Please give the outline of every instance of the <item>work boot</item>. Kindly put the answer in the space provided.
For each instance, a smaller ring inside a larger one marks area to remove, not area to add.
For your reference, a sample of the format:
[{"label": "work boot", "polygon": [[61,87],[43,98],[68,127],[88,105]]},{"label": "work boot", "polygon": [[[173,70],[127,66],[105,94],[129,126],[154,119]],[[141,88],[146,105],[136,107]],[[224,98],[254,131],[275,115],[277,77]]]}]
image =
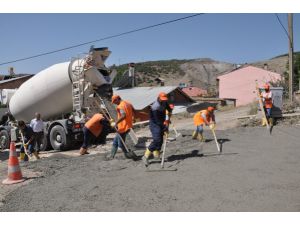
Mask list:
[{"label": "work boot", "polygon": [[142,158],[142,160],[145,166],[148,167],[149,166],[149,162],[148,158],[144,155]]},{"label": "work boot", "polygon": [[266,126],[266,119],[264,118],[262,118],[262,125],[261,123],[262,126]]},{"label": "work boot", "polygon": [[79,154],[81,155],[88,154],[87,151],[87,149],[86,148],[82,148],[81,146]]},{"label": "work boot", "polygon": [[205,138],[204,138],[203,134],[199,133],[198,136],[198,140],[201,142],[205,142]]},{"label": "work boot", "polygon": [[145,166],[148,167],[149,163],[148,157],[149,158],[151,156],[152,152],[147,148],[143,157],[142,156],[142,160]]},{"label": "work boot", "polygon": [[117,147],[113,146],[112,145],[111,154],[110,158],[113,159],[114,159],[116,153],[118,149]]},{"label": "work boot", "polygon": [[269,118],[269,122],[270,126],[273,126],[273,118]]},{"label": "work boot", "polygon": [[20,161],[21,161],[23,162],[28,161],[28,156],[24,153],[20,153],[20,158],[19,156]]},{"label": "work boot", "polygon": [[40,158],[37,152],[33,152],[33,156],[34,155],[36,159],[40,159]]},{"label": "work boot", "polygon": [[192,135],[192,139],[197,139],[198,132],[196,131],[194,131]]},{"label": "work boot", "polygon": [[160,151],[158,150],[154,150],[153,153],[153,155],[155,159],[159,159],[160,157]]}]

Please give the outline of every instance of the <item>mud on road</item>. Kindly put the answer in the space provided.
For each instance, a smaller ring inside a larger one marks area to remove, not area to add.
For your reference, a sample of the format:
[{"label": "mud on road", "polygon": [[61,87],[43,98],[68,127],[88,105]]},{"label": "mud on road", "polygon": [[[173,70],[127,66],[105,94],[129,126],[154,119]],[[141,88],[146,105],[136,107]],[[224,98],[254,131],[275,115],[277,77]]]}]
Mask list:
[{"label": "mud on road", "polygon": [[[7,195],[0,209],[2,211],[300,211],[300,160],[300,126],[288,127],[275,127],[271,137],[264,128],[237,128],[225,131],[217,131],[217,135],[222,147],[222,154],[218,153],[212,135],[206,130],[207,143],[201,143],[191,139],[191,130],[180,130],[183,136],[167,144],[166,161],[165,168],[177,168],[177,172],[147,172],[141,160],[134,162],[123,157],[122,153],[118,154],[117,159],[106,161],[104,154],[88,155],[80,157],[70,157],[60,154],[24,165],[24,169],[36,172],[40,174],[37,178],[13,191]],[[159,168],[159,163],[152,163],[150,168]],[[135,151],[141,157],[144,149]]]}]

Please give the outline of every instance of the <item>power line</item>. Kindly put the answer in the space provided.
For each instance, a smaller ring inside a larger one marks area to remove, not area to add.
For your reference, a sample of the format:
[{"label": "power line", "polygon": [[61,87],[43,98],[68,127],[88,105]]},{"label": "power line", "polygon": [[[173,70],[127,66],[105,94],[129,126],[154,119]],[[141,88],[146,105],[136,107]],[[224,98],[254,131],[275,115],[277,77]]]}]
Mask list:
[{"label": "power line", "polygon": [[291,39],[286,29],[282,23],[277,13],[275,13],[275,17],[276,16],[278,21],[283,29],[284,29],[285,33],[287,36],[290,42],[291,43],[292,43]]},{"label": "power line", "polygon": [[194,17],[199,16],[205,14],[203,13],[197,13],[199,14],[194,14],[189,16],[183,17],[177,19],[171,20],[164,22],[136,29],[121,33],[105,37],[95,40],[86,42],[71,46],[55,50],[44,53],[39,54],[27,57],[14,60],[6,62],[0,63],[0,66],[3,65],[12,63],[26,60],[43,56],[59,52],[82,46],[97,42],[114,38],[137,32],[148,29],[172,23],[179,21],[188,19]]}]

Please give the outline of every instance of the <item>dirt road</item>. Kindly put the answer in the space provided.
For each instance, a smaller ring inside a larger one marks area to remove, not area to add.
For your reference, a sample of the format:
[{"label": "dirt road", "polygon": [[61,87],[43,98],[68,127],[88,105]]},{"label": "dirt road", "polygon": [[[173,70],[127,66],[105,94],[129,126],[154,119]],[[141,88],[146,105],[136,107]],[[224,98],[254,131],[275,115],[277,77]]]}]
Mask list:
[{"label": "dirt road", "polygon": [[[300,211],[300,160],[300,126],[289,127],[279,126],[274,129],[272,136],[267,133],[265,128],[237,128],[226,131],[216,131],[222,145],[223,154],[218,154],[211,134],[207,131],[206,135],[208,142],[201,144],[195,140],[191,140],[191,130],[179,130],[185,136],[168,143],[166,167],[177,168],[177,172],[147,172],[140,161],[135,162],[123,158],[122,153],[119,154],[117,159],[110,161],[105,161],[104,154],[100,154],[78,157],[74,157],[58,154],[23,166],[22,170],[37,172],[37,177],[26,184],[18,187],[7,195],[0,210],[5,211]],[[152,163],[151,168],[159,167],[158,163]],[[136,153],[142,155],[143,149]]]}]

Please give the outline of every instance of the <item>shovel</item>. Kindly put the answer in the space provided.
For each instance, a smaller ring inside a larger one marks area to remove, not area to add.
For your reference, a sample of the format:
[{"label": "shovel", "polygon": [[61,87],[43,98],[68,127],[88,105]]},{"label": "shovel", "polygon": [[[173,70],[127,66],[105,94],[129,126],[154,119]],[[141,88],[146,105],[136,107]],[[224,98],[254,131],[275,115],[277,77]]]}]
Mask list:
[{"label": "shovel", "polygon": [[215,133],[215,130],[210,128],[213,134],[216,145],[219,153],[221,153],[220,147]]},{"label": "shovel", "polygon": [[172,168],[174,169],[170,168],[166,169],[164,168],[165,154],[167,141],[168,135],[168,133],[165,133],[164,136],[163,149],[161,164],[161,168],[159,169],[149,169],[145,170],[148,172],[152,172],[167,171],[177,171],[177,168]]}]

